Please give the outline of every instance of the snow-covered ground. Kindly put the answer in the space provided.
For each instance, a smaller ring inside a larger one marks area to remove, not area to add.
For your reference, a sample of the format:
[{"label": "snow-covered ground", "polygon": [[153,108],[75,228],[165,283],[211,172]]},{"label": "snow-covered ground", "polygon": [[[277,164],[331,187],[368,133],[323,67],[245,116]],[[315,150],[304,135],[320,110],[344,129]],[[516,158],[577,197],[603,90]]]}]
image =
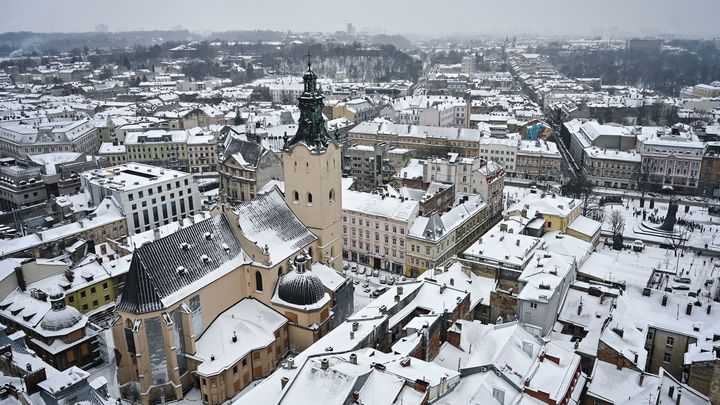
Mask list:
[{"label": "snow-covered ground", "polygon": [[369,304],[374,298],[372,294],[375,289],[382,287],[389,287],[389,284],[382,284],[379,277],[384,276],[386,280],[390,277],[394,278],[396,282],[403,276],[378,269],[378,276],[369,275],[367,274],[361,275],[349,269],[354,265],[358,267],[358,269],[366,269],[366,273],[370,267],[361,265],[351,262],[344,262],[344,264],[348,264],[348,270],[344,270],[344,275],[352,280],[355,285],[354,292],[354,311],[356,312]]},{"label": "snow-covered ground", "polygon": [[[653,209],[649,209],[649,200],[646,199],[644,208],[640,208],[639,199],[632,197],[623,199],[623,204],[608,204],[601,207],[604,215],[603,230],[609,232],[611,228],[609,222],[612,211],[619,210],[625,221],[625,225],[623,235],[626,240],[631,242],[638,239],[648,242],[662,244],[669,244],[666,237],[649,234],[645,233],[640,226],[643,222],[642,209],[646,212],[645,226],[659,227],[661,222],[656,224],[651,222],[651,216],[655,216],[661,219],[667,215],[668,203],[656,202]],[[704,248],[707,243],[709,249],[720,251],[720,217],[709,215],[707,208],[694,206],[686,213],[684,204],[679,204],[676,219],[683,219],[701,226],[689,231],[687,235],[688,240],[686,244],[687,247]],[[676,223],[675,228],[676,232],[684,228]]]}]

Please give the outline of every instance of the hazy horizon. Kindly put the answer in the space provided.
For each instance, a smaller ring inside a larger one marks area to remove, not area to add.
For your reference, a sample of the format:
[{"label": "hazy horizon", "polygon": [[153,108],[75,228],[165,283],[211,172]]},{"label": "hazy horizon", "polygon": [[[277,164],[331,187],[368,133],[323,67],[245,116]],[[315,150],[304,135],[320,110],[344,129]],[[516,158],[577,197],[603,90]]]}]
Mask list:
[{"label": "hazy horizon", "polygon": [[[685,3],[666,0],[612,0],[589,2],[561,0],[536,1],[520,0],[507,4],[474,0],[458,0],[442,3],[420,0],[412,1],[400,0],[393,2],[370,0],[360,3],[344,3],[342,7],[334,7],[333,3],[314,0],[302,1],[273,0],[247,4],[237,1],[211,0],[201,3],[188,0],[172,0],[111,2],[83,0],[4,0],[4,16],[0,22],[0,32],[22,31],[43,32],[92,32],[98,24],[106,24],[111,32],[146,30],[167,30],[179,27],[200,33],[236,30],[263,30],[309,32],[331,32],[344,30],[346,21],[353,23],[357,31],[392,34],[413,34],[427,36],[458,35],[515,35],[530,34],[553,35],[661,35],[666,34],[701,38],[720,37],[720,25],[716,21],[720,11],[720,0],[692,0]],[[43,9],[41,16],[34,11]]]}]

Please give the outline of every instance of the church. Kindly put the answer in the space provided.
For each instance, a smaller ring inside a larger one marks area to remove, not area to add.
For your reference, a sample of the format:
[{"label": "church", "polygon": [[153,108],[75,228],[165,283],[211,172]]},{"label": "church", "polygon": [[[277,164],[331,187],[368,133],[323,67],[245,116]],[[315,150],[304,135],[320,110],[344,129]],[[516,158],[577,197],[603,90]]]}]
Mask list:
[{"label": "church", "polygon": [[254,380],[268,376],[285,356],[302,351],[327,333],[353,312],[353,284],[339,274],[342,266],[341,148],[328,136],[322,114],[323,98],[317,87],[317,78],[309,62],[299,103],[301,112],[296,135],[285,138],[282,156],[286,195],[276,188],[249,201],[233,206],[222,204],[211,211],[210,217],[143,245],[134,251],[124,290],[118,304],[112,329],[118,367],[117,376],[123,398],[145,404],[181,399],[191,388],[199,388],[205,403],[218,404],[230,399]]}]

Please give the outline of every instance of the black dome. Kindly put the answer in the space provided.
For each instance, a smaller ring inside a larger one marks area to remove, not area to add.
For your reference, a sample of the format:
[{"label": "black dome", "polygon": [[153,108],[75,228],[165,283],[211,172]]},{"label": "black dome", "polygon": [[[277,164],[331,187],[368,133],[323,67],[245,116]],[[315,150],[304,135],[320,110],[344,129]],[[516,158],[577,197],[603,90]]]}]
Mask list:
[{"label": "black dome", "polygon": [[323,284],[317,275],[311,271],[305,271],[305,266],[307,259],[303,256],[298,256],[295,261],[295,268],[283,276],[280,281],[278,288],[278,295],[282,300],[295,305],[311,305],[316,303],[322,299],[325,293]]}]

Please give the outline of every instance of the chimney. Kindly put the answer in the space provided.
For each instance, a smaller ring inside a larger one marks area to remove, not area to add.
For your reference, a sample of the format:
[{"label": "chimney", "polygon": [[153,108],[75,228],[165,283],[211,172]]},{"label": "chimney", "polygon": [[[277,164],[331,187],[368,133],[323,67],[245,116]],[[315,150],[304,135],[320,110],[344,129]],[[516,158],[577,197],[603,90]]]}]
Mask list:
[{"label": "chimney", "polygon": [[709,316],[711,312],[711,306],[709,303],[706,307],[706,311]]},{"label": "chimney", "polygon": [[359,403],[359,391],[355,390],[357,391],[354,391],[352,396],[353,400],[353,403]]},{"label": "chimney", "polygon": [[353,340],[354,338],[354,331],[351,330],[349,333],[350,335],[350,340]]},{"label": "chimney", "polygon": [[325,358],[321,360],[321,369],[323,370],[327,370],[329,367],[329,360],[326,358]]},{"label": "chimney", "polygon": [[644,382],[645,376],[644,370],[643,372],[641,372],[639,379],[639,385],[642,386]]},{"label": "chimney", "polygon": [[686,309],[686,315],[688,315],[688,316],[692,315],[692,309],[693,305],[692,303],[688,303]]},{"label": "chimney", "polygon": [[359,323],[356,321],[352,323],[352,331],[354,332],[358,330],[359,328]]},{"label": "chimney", "polygon": [[577,308],[577,315],[580,315],[582,311],[582,302],[580,302]]},{"label": "chimney", "polygon": [[14,270],[18,285],[21,290],[24,291],[26,290],[26,284],[22,270],[21,266],[17,266]]},{"label": "chimney", "polygon": [[682,388],[680,387],[678,387],[676,399],[676,405],[680,405],[681,401],[682,393]]},{"label": "chimney", "polygon": [[668,299],[667,295],[663,295],[661,303],[662,306],[666,306],[667,305],[667,301]]},{"label": "chimney", "polygon": [[411,359],[409,356],[404,358],[400,361],[400,365],[403,367],[409,367],[411,364]]},{"label": "chimney", "polygon": [[398,296],[403,294],[403,287],[401,286],[397,286],[397,294]]},{"label": "chimney", "polygon": [[294,368],[294,357],[288,357],[287,361],[286,362],[286,366],[289,370],[290,369]]},{"label": "chimney", "polygon": [[281,380],[281,390],[284,389],[289,381],[288,377],[282,377]]},{"label": "chimney", "polygon": [[357,354],[353,353],[349,355],[349,360],[351,364],[357,365]]},{"label": "chimney", "polygon": [[453,286],[454,286],[454,278],[450,278],[450,285]]}]

